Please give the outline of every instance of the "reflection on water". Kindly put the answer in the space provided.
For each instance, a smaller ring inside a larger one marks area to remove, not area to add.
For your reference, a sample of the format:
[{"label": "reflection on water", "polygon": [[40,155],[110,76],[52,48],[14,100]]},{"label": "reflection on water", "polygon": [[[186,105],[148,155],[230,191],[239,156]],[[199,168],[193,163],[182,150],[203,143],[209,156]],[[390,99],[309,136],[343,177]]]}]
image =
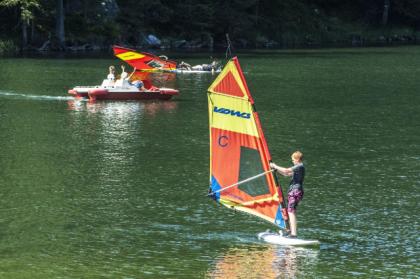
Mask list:
[{"label": "reflection on water", "polygon": [[303,275],[300,271],[307,270],[309,266],[315,266],[317,263],[319,251],[317,250],[295,247],[273,246],[254,246],[256,247],[233,248],[229,250],[226,254],[217,259],[211,270],[207,274],[207,278],[295,278],[296,276]]},{"label": "reflection on water", "polygon": [[172,87],[175,85],[176,75],[175,73],[152,73],[150,76],[150,78],[155,86],[157,86],[162,87],[160,86],[168,87]]},{"label": "reflection on water", "polygon": [[132,101],[122,102],[118,101],[114,102],[113,101],[105,102],[91,102],[85,99],[70,99],[67,103],[69,110],[81,112],[86,111],[90,113],[100,113],[107,117],[129,117],[131,116],[136,117],[140,114],[145,114],[151,116],[156,115],[160,111],[164,111],[169,112],[177,109],[177,102],[173,101],[148,101],[140,102],[136,101],[130,102]]},{"label": "reflection on water", "polygon": [[[1,278],[57,278],[61,277],[78,278],[351,278],[417,278],[420,272],[418,262],[418,216],[420,154],[419,109],[420,65],[412,57],[420,57],[420,47],[413,52],[395,50],[401,54],[350,55],[346,54],[292,56],[270,54],[269,58],[248,56],[241,60],[250,89],[255,98],[266,138],[274,160],[285,164],[290,151],[302,149],[308,160],[307,192],[299,212],[300,231],[303,238],[319,238],[323,244],[319,250],[272,246],[249,238],[250,231],[262,231],[261,222],[256,218],[213,206],[205,196],[208,180],[208,120],[206,90],[216,76],[184,74],[160,77],[165,86],[180,89],[181,95],[170,102],[90,102],[71,99],[65,91],[76,84],[90,84],[103,78],[103,69],[116,62],[112,60],[0,59],[0,66],[6,70],[0,77],[0,183],[2,202],[0,217]],[[282,184],[289,183],[287,178],[279,178]]]},{"label": "reflection on water", "polygon": [[135,156],[139,152],[138,148],[147,146],[148,139],[145,136],[147,130],[142,126],[152,118],[158,117],[160,112],[171,112],[177,108],[177,103],[172,101],[154,101],[138,102],[134,101],[120,102],[91,102],[84,100],[78,100],[76,99],[67,101],[68,109],[77,112],[71,116],[72,121],[75,131],[88,131],[87,133],[91,134],[91,139],[97,144],[97,155],[100,161],[105,165],[110,164],[105,168],[101,168],[107,172],[102,174],[102,178],[106,179],[112,176],[113,171],[123,171],[127,165],[134,164]]}]

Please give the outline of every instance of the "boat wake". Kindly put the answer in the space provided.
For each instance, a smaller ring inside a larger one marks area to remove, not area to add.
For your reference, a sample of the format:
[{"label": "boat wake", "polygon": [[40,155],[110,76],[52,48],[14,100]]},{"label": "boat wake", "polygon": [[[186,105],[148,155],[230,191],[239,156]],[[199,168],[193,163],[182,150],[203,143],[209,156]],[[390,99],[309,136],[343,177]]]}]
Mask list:
[{"label": "boat wake", "polygon": [[10,97],[20,99],[27,99],[46,100],[66,100],[64,101],[70,100],[74,100],[74,97],[68,96],[58,96],[38,95],[32,95],[17,93],[0,91],[0,97]]}]

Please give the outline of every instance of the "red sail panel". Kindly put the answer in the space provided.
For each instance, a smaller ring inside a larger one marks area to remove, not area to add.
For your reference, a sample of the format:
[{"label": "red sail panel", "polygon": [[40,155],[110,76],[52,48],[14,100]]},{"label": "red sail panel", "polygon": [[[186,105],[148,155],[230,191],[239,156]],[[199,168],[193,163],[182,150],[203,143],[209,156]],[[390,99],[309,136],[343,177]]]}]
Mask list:
[{"label": "red sail panel", "polygon": [[232,95],[230,96],[244,97],[244,93],[241,88],[240,88],[233,75],[231,72],[228,72],[224,78],[213,88],[217,92],[222,92],[225,94]]}]

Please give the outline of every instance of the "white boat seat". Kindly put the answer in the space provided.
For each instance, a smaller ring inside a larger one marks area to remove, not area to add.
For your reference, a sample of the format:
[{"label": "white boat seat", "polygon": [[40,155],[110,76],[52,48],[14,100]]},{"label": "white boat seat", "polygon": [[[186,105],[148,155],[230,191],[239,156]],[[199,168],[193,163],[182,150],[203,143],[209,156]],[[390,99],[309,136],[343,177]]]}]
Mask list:
[{"label": "white boat seat", "polygon": [[102,86],[113,86],[114,84],[114,82],[110,80],[106,79],[104,79],[101,85]]},{"label": "white boat seat", "polygon": [[115,82],[115,86],[118,87],[129,87],[130,85],[128,81],[126,79],[122,80],[123,79],[119,79]]}]

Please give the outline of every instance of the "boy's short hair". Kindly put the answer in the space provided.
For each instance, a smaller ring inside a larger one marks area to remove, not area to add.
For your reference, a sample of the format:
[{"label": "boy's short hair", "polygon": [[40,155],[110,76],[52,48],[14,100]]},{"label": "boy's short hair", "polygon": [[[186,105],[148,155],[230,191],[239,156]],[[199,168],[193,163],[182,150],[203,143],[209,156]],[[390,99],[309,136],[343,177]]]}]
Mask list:
[{"label": "boy's short hair", "polygon": [[299,151],[295,151],[291,156],[292,159],[297,159],[295,160],[302,161],[303,159],[303,153]]}]

